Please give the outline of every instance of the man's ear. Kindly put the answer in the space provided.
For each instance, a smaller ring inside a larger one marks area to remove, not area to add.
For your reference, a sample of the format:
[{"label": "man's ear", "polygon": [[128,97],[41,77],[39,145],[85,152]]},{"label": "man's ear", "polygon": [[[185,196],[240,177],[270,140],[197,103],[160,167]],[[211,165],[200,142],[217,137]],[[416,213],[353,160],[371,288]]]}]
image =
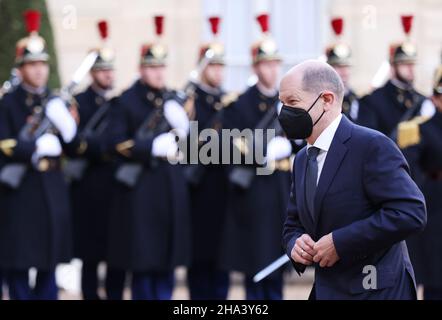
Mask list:
[{"label": "man's ear", "polygon": [[335,96],[332,92],[328,91],[324,91],[322,95],[322,99],[324,102],[324,110],[327,111],[331,109],[335,101]]}]

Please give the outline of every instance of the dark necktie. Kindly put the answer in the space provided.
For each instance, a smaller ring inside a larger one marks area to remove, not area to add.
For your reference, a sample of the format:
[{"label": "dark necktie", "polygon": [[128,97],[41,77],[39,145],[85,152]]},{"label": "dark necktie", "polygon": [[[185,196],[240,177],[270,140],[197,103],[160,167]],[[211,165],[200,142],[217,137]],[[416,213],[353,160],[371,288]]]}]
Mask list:
[{"label": "dark necktie", "polygon": [[313,219],[314,219],[314,201],[316,190],[317,185],[318,169],[317,157],[319,153],[320,149],[312,146],[313,147],[308,148],[307,153],[308,159],[306,172],[305,191],[307,206]]}]

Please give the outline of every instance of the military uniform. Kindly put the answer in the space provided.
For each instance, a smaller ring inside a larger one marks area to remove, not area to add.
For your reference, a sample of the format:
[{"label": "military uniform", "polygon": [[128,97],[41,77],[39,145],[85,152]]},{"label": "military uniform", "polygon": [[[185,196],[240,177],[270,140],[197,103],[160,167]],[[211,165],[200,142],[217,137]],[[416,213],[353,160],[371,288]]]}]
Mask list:
[{"label": "military uniform", "polygon": [[[111,128],[107,127],[98,134],[90,134],[84,137],[76,149],[71,151],[71,160],[85,160],[84,173],[79,177],[69,177],[71,181],[71,197],[73,205],[73,212],[75,231],[75,256],[85,261],[96,262],[104,261],[106,251],[107,231],[107,223],[110,207],[110,199],[112,194],[114,167],[109,154],[109,144],[107,131]],[[115,105],[115,101],[109,101],[91,86],[85,91],[75,97],[78,104],[80,118],[79,129],[80,133],[99,108],[103,107],[107,104]],[[102,119],[96,125],[94,129],[108,121],[108,115],[104,114]]]},{"label": "military uniform", "polygon": [[[221,237],[225,219],[228,186],[225,166],[221,164],[215,164],[204,165],[199,163],[190,165],[186,170],[188,176],[191,205],[192,251],[192,259],[187,274],[190,296],[191,300],[223,300],[227,298],[229,280],[228,273],[220,269],[219,260],[219,254],[221,242]],[[216,88],[200,83],[192,83],[186,90],[188,100],[185,106],[193,120],[198,122],[198,133],[207,128],[215,129],[219,132],[222,128],[222,115],[227,102],[225,100],[229,95],[224,93],[220,88]],[[199,65],[214,64],[224,65],[224,53],[223,46],[218,42],[214,41],[202,46],[200,50]],[[210,21],[214,35],[218,33],[219,17],[211,17]],[[219,159],[221,163],[221,152]]]},{"label": "military uniform", "polygon": [[[198,168],[203,171],[197,182],[189,182],[191,206],[192,236],[192,261],[187,273],[191,300],[218,300],[227,298],[228,284],[228,273],[219,269],[219,254],[221,234],[224,225],[227,199],[227,186],[226,167],[221,164],[211,164],[207,165],[197,164],[205,168]],[[192,95],[194,100],[195,116],[193,120],[198,122],[198,131],[208,128],[219,130],[223,127],[220,113],[224,106],[222,102],[222,91],[209,93],[200,86],[195,84],[195,90]]]},{"label": "military uniform", "polygon": [[[164,120],[166,100],[177,95],[168,89],[156,90],[139,80],[121,95],[119,104],[112,116],[112,139],[119,150],[121,165],[139,165],[140,170],[135,183],[131,186],[119,179],[113,201],[110,222],[108,261],[110,267],[132,272],[132,296],[133,300],[144,299],[171,299],[174,283],[174,267],[181,265],[188,265],[190,256],[190,243],[188,190],[180,165],[172,165],[163,157],[158,157],[153,154],[155,142],[162,133],[158,131]],[[165,65],[166,52],[160,43],[143,46],[141,65]],[[144,129],[153,132],[152,136],[138,134],[142,125]],[[151,118],[152,114],[159,115],[159,118]],[[123,171],[117,170],[117,176]]]},{"label": "military uniform", "polygon": [[[371,94],[361,98],[360,109],[360,115],[358,121],[360,124],[380,131],[396,141],[397,137],[397,127],[400,122],[408,121],[416,116],[422,115],[422,104],[425,99],[425,97],[414,89],[411,84],[399,79],[399,74],[397,77],[388,81],[384,86],[375,90]],[[415,47],[408,39],[412,24],[412,16],[401,16],[403,30],[407,37],[406,41],[391,44],[390,49],[390,64],[393,66],[400,64],[413,64],[416,62],[417,52]]]},{"label": "military uniform", "polygon": [[[420,280],[424,286],[424,299],[442,299],[442,277],[440,273],[442,269],[442,258],[440,254],[442,247],[442,239],[440,232],[442,225],[442,201],[441,197],[442,191],[442,114],[439,109],[429,120],[416,118],[403,125],[398,134],[405,137],[400,137],[402,150],[410,165],[413,177],[423,192],[426,200],[428,215],[428,220],[426,229],[419,235],[413,239],[414,250],[411,254],[412,262],[422,267],[418,274]],[[439,67],[434,88],[434,95],[439,97],[442,93],[442,67]]]},{"label": "military uniform", "polygon": [[[81,279],[83,298],[86,300],[99,299],[97,291],[99,284],[97,270],[99,263],[106,260],[110,210],[112,204],[110,200],[113,196],[115,182],[114,177],[115,165],[113,161],[113,150],[110,138],[110,109],[115,107],[118,102],[117,98],[110,99],[108,90],[100,89],[97,84],[93,84],[75,97],[79,111],[79,136],[75,145],[69,151],[70,159],[66,162],[65,171],[67,178],[71,181],[70,192],[72,204],[74,231],[74,255],[83,261]],[[97,52],[97,57],[91,70],[112,70],[114,66],[114,55],[112,50],[105,46],[93,50]],[[124,272],[108,268],[106,274],[106,288],[121,287],[124,280]],[[107,21],[99,21],[98,26],[103,40],[107,39]]]},{"label": "military uniform", "polygon": [[358,122],[359,106],[359,98],[353,90],[350,89],[346,91],[346,92],[343,99],[342,109],[342,113],[348,117],[346,118],[348,118],[354,122]]},{"label": "military uniform", "polygon": [[[55,279],[55,268],[58,263],[69,262],[71,255],[71,219],[67,186],[62,175],[59,156],[39,156],[39,139],[27,136],[33,129],[32,122],[42,111],[50,95],[50,91],[44,88],[32,89],[24,83],[4,96],[0,103],[0,148],[2,152],[2,175],[8,165],[21,166],[25,168],[23,178],[20,183],[11,187],[3,187],[3,209],[0,218],[0,268],[7,272],[10,299],[57,299],[57,290]],[[49,57],[45,49],[44,40],[37,35],[38,28],[39,12],[29,11],[25,14],[30,35],[18,42],[16,62],[19,66],[25,63],[35,61],[47,61]],[[28,271],[33,267],[37,269],[36,283],[34,288],[29,288]],[[53,131],[52,140],[59,139],[61,146],[65,144],[57,133]],[[25,125],[30,130],[24,130]]]},{"label": "military uniform", "polygon": [[[335,42],[327,47],[325,52],[327,63],[334,67],[351,67],[351,50],[349,46],[344,42],[340,38],[343,30],[343,26],[344,22],[342,18],[339,17],[332,19],[331,24],[333,30],[337,38]],[[359,112],[359,98],[351,88],[346,88],[345,94],[343,99],[342,112],[344,114],[351,120],[355,123],[357,121]]]},{"label": "military uniform", "polygon": [[[240,187],[235,183],[230,183],[229,187],[227,215],[221,254],[221,263],[226,270],[243,272],[245,276],[246,298],[251,300],[260,299],[282,299],[282,272],[279,270],[255,285],[252,279],[255,274],[282,255],[281,236],[290,187],[290,162],[287,158],[281,160],[273,173],[269,175],[254,175],[250,185],[246,188]],[[224,120],[225,128],[242,130],[247,129],[254,129],[268,113],[272,108],[276,109],[279,93],[269,96],[264,95],[255,84],[246,90],[233,104],[226,109]],[[254,63],[264,60],[280,60],[276,46],[272,39],[266,34],[264,40],[252,45],[252,56]],[[256,158],[253,164],[245,164],[237,166],[230,166],[229,180],[233,181],[233,170],[239,167],[255,169],[259,166]],[[258,21],[264,25],[263,32],[267,33],[268,16],[264,15],[258,17]],[[245,154],[252,151],[238,147]],[[275,110],[274,116],[278,115]]]},{"label": "military uniform", "polygon": [[399,123],[403,121],[409,120],[414,117],[421,115],[421,108],[425,97],[411,88],[406,88],[393,80],[389,80],[383,87],[377,89],[369,95],[362,98],[360,105],[361,106],[359,120],[359,124],[375,129],[392,138],[396,136],[395,132]]}]

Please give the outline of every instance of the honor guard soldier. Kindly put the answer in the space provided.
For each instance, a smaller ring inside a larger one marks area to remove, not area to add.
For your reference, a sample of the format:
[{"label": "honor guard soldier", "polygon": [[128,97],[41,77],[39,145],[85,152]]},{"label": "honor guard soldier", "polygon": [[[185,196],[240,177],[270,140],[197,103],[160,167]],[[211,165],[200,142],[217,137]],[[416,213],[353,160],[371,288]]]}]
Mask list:
[{"label": "honor guard soldier", "polygon": [[[226,128],[243,130],[248,129],[274,129],[281,134],[273,138],[266,147],[267,151],[265,155],[268,164],[272,163],[275,169],[271,175],[256,175],[257,170],[260,165],[258,160],[251,164],[232,165],[229,174],[230,187],[229,194],[229,200],[221,259],[223,265],[225,269],[245,273],[246,298],[251,300],[260,299],[282,299],[282,272],[276,272],[264,280],[258,283],[254,283],[252,278],[257,272],[281,256],[281,234],[290,187],[290,157],[292,150],[291,143],[282,136],[282,130],[277,129],[277,108],[279,104],[277,84],[281,65],[281,58],[278,53],[276,44],[269,34],[269,16],[265,13],[256,18],[263,33],[262,39],[253,45],[251,49],[253,64],[253,69],[258,79],[257,83],[246,90],[233,105],[226,108],[225,124]],[[252,151],[248,147],[249,143],[240,138],[235,138],[233,143],[245,158]],[[255,148],[265,148],[256,143]]]},{"label": "honor guard soldier", "polygon": [[[82,260],[81,285],[84,300],[95,300],[100,299],[97,292],[100,282],[97,275],[97,270],[99,263],[105,261],[107,251],[108,227],[114,183],[114,166],[111,156],[111,148],[109,118],[110,109],[114,107],[117,102],[116,98],[111,98],[114,79],[114,51],[105,44],[108,37],[108,26],[106,21],[99,21],[98,27],[102,42],[101,47],[92,50],[98,54],[90,72],[92,83],[86,90],[75,97],[78,105],[80,119],[78,132],[79,136],[78,142],[69,153],[70,159],[65,163],[64,171],[71,184],[71,197],[74,228],[74,255]],[[108,268],[106,274],[106,287],[115,285],[112,282],[115,278],[118,286],[125,273]]]},{"label": "honor guard soldier", "polygon": [[355,93],[349,86],[351,63],[351,49],[348,44],[347,44],[340,39],[343,31],[344,22],[342,17],[338,17],[331,20],[331,25],[337,39],[335,43],[326,48],[326,55],[327,63],[331,65],[337,72],[343,81],[345,88],[345,93],[343,102],[342,111],[348,118],[355,122],[357,120],[359,109],[359,104],[357,95]]},{"label": "honor guard soldier", "polygon": [[[189,129],[189,121],[177,93],[168,89],[165,84],[167,50],[160,40],[163,28],[163,17],[158,15],[154,18],[158,40],[142,46],[139,72],[141,77],[127,90],[121,95],[119,106],[112,122],[114,141],[122,161],[116,172],[118,183],[111,214],[110,227],[109,257],[108,264],[112,267],[132,272],[132,299],[137,300],[145,299],[154,300],[166,300],[171,298],[174,282],[174,267],[181,265],[188,265],[190,254],[190,225],[188,192],[181,165],[172,163],[177,159],[177,135],[181,138],[185,138]],[[175,128],[175,134],[169,131]]]},{"label": "honor guard soldier", "polygon": [[417,117],[409,121],[402,123],[398,129],[398,142],[410,165],[412,174],[415,180],[424,194],[426,201],[428,213],[428,220],[426,229],[413,240],[413,251],[409,250],[413,263],[422,267],[418,271],[421,282],[424,286],[424,300],[442,300],[442,276],[440,272],[442,268],[442,257],[439,253],[442,249],[442,237],[440,231],[442,227],[442,153],[442,64],[436,71],[432,97],[427,102],[434,104],[436,111],[432,117]]},{"label": "honor guard soldier", "polygon": [[[227,298],[229,280],[228,273],[219,269],[219,251],[221,242],[222,228],[224,224],[227,198],[227,189],[228,185],[225,166],[221,165],[221,153],[219,153],[219,163],[204,165],[200,163],[188,165],[185,172],[189,182],[191,199],[192,237],[192,261],[187,273],[187,277],[191,300],[222,300]],[[227,100],[231,102],[231,96],[222,91],[222,84],[224,77],[224,47],[216,38],[220,21],[220,17],[210,17],[209,21],[214,38],[212,42],[201,45],[198,62],[199,79],[195,82],[191,82],[185,91],[188,97],[185,105],[192,120],[197,121],[198,125],[198,133],[205,129],[213,129],[219,132],[222,128],[222,116]],[[200,145],[198,141],[194,143]]]},{"label": "honor guard soldier", "polygon": [[392,77],[384,86],[374,91],[360,100],[360,113],[358,122],[363,125],[380,131],[389,136],[396,141],[397,131],[397,127],[400,122],[407,121],[416,116],[420,115],[425,111],[422,107],[425,97],[417,92],[413,87],[414,75],[414,70],[416,61],[417,53],[415,46],[410,42],[409,35],[411,30],[413,18],[412,16],[402,16],[401,18],[403,29],[406,35],[406,40],[400,43],[392,44],[390,48],[390,63],[392,71]]},{"label": "honor guard soldier", "polygon": [[[30,10],[25,12],[26,27],[29,35],[18,42],[16,48],[16,62],[22,81],[20,85],[2,98],[0,108],[0,148],[2,152],[3,164],[0,173],[0,179],[4,186],[4,204],[0,220],[0,267],[7,272],[10,299],[57,299],[57,288],[55,278],[55,269],[58,263],[70,262],[71,256],[71,220],[68,189],[63,177],[60,166],[60,157],[64,145],[72,142],[76,134],[76,122],[64,103],[60,98],[52,98],[47,83],[49,72],[48,62],[49,58],[44,39],[38,35],[41,14],[37,11]],[[30,287],[28,276],[30,268],[37,268],[35,286]],[[45,128],[44,123],[51,124]]]}]

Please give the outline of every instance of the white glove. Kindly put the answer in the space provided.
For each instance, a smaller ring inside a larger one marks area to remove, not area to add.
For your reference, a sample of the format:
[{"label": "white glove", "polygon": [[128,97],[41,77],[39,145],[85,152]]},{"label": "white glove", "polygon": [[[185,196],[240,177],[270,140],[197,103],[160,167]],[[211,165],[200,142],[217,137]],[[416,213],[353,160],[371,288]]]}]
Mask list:
[{"label": "white glove", "polygon": [[55,157],[61,155],[62,151],[62,147],[58,138],[58,137],[52,134],[46,133],[39,137],[36,141],[36,150],[34,154],[37,158],[46,157],[44,156]]},{"label": "white glove", "polygon": [[63,138],[64,142],[67,143],[71,142],[75,136],[77,131],[77,127],[76,123],[74,119],[70,113],[63,100],[59,98],[52,98],[48,103],[46,107],[46,115],[54,126],[57,128]]},{"label": "white glove", "polygon": [[425,99],[422,104],[420,110],[420,115],[426,117],[430,118],[435,114],[436,110],[436,108],[433,103],[430,99]]},{"label": "white glove", "polygon": [[165,102],[164,107],[164,114],[167,120],[178,136],[182,138],[188,135],[189,127],[189,120],[185,111],[183,107],[175,100],[172,99]]},{"label": "white glove", "polygon": [[167,157],[176,154],[178,150],[178,146],[175,139],[175,135],[169,132],[170,133],[164,133],[159,135],[155,138],[154,139],[152,145],[152,155],[158,157]]},{"label": "white glove", "polygon": [[292,152],[292,147],[288,139],[285,138],[280,136],[277,136],[270,140],[267,146],[267,153],[266,155],[267,161],[275,161],[280,160],[286,158],[290,156]]}]

